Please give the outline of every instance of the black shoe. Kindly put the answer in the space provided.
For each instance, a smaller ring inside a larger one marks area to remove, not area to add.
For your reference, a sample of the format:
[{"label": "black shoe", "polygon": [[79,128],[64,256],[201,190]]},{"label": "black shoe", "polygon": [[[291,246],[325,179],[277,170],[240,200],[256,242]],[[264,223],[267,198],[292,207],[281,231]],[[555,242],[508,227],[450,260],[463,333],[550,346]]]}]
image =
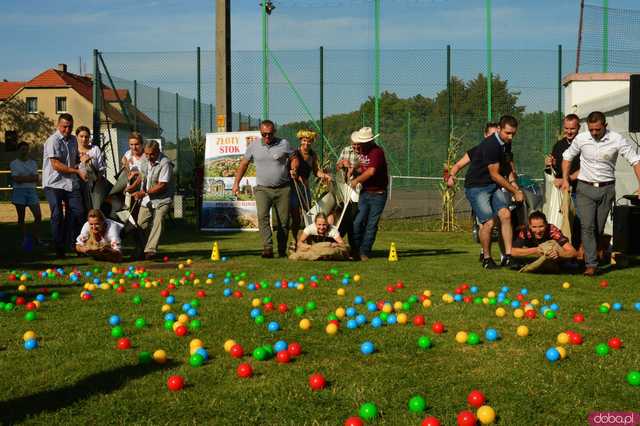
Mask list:
[{"label": "black shoe", "polygon": [[479,262],[482,263],[484,259],[484,256],[483,252],[480,252],[479,257]]},{"label": "black shoe", "polygon": [[514,263],[514,261],[511,255],[506,255],[502,257],[500,264],[501,267],[509,267],[513,265]]},{"label": "black shoe", "polygon": [[484,258],[482,263],[482,267],[485,269],[495,269],[499,268],[492,258]]}]

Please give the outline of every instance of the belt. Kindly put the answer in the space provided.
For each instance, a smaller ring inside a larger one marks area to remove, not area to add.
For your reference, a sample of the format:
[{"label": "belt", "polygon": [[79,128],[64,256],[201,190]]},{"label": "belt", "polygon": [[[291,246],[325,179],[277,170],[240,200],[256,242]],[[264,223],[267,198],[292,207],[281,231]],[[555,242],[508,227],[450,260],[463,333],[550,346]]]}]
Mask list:
[{"label": "belt", "polygon": [[601,187],[608,186],[614,184],[615,184],[615,180],[606,182],[590,182],[582,180],[579,180],[579,182],[595,187]]},{"label": "belt", "polygon": [[290,185],[290,183],[288,182],[281,185],[273,186],[261,185],[257,185],[257,187],[259,187],[271,189],[279,189],[287,187],[291,186]]}]

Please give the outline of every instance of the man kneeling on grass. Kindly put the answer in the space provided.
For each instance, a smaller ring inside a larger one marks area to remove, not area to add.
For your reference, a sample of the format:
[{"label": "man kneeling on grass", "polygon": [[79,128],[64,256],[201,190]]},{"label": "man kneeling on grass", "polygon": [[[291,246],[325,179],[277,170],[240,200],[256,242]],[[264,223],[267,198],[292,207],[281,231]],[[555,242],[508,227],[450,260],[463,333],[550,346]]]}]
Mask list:
[{"label": "man kneeling on grass", "polygon": [[519,272],[542,272],[557,273],[564,262],[566,262],[576,258],[577,252],[575,248],[571,245],[569,241],[555,225],[548,223],[545,214],[538,211],[534,211],[529,215],[528,222],[528,228],[519,232],[516,239],[513,244],[513,249],[512,254],[514,258],[537,257],[537,259],[521,268]]},{"label": "man kneeling on grass", "polygon": [[123,226],[116,222],[105,218],[102,212],[97,209],[91,209],[88,214],[88,220],[83,226],[81,232],[76,241],[76,252],[89,255],[98,260],[113,262],[118,262],[122,261],[120,232]]},{"label": "man kneeling on grass", "polygon": [[323,213],[319,213],[315,216],[314,223],[304,228],[298,239],[296,252],[290,254],[289,259],[296,260],[344,260],[349,258],[349,251],[338,231],[338,228],[328,223],[327,216]]}]

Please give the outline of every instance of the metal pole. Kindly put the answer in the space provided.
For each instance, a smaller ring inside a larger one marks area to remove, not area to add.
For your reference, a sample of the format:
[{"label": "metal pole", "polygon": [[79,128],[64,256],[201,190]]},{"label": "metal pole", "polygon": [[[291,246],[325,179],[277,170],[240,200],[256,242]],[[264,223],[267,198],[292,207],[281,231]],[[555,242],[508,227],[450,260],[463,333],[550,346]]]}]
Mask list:
[{"label": "metal pole", "polygon": [[374,56],[375,60],[374,79],[374,134],[379,134],[380,130],[380,0],[374,0],[374,25],[375,29],[374,36]]},{"label": "metal pole", "polygon": [[581,0],[580,3],[579,24],[578,33],[578,38],[576,54],[576,65],[575,72],[578,73],[580,65],[580,58],[582,42],[583,21],[584,9],[584,0]]},{"label": "metal pole", "polygon": [[196,127],[196,99],[193,99],[192,119],[192,128],[195,129]]},{"label": "metal pole", "polygon": [[447,87],[448,109],[448,139],[450,140],[453,128],[453,122],[452,99],[451,71],[451,46],[447,45]]},{"label": "metal pole", "polygon": [[97,49],[93,49],[93,56],[94,61],[93,66],[93,76],[94,74],[92,91],[93,99],[93,110],[92,119],[93,130],[92,141],[94,145],[101,146],[100,136],[101,106],[101,102],[100,89],[101,85],[98,58],[99,53]]},{"label": "metal pole", "polygon": [[133,84],[133,97],[134,115],[134,130],[138,132],[137,123],[138,110],[137,107],[137,80],[134,80]]},{"label": "metal pole", "polygon": [[157,89],[157,137],[160,138],[161,131],[160,128],[161,124],[160,109],[160,93],[161,91],[159,87]]},{"label": "metal pole", "polygon": [[545,155],[549,153],[548,148],[549,144],[548,137],[548,114],[544,113],[544,145],[543,149]]},{"label": "metal pole", "polygon": [[410,156],[411,136],[411,111],[407,111],[407,176],[411,176],[410,170],[411,154]]},{"label": "metal pole", "polygon": [[491,19],[492,15],[491,8],[491,0],[485,0],[485,14],[486,36],[486,48],[487,76],[487,121],[492,121],[492,30]]},{"label": "metal pole", "polygon": [[196,126],[198,134],[198,138],[202,136],[201,121],[201,50],[199,46],[197,48],[197,56],[196,60],[197,70],[197,113]]},{"label": "metal pole", "polygon": [[560,125],[562,125],[563,116],[562,99],[562,75],[563,71],[562,64],[563,57],[562,46],[560,43],[558,46],[558,76],[557,99],[557,109],[560,122]]},{"label": "metal pole", "polygon": [[609,52],[609,36],[608,32],[609,22],[609,0],[603,0],[603,23],[602,21],[603,29],[602,43],[603,55],[602,72],[608,72]]},{"label": "metal pole", "polygon": [[240,112],[238,112],[238,131],[241,131],[242,115],[242,113]]},{"label": "metal pole", "polygon": [[267,1],[263,0],[262,3],[262,42],[263,64],[262,74],[263,80],[263,96],[262,115],[262,119],[265,120],[269,118],[269,75],[268,77],[269,67],[268,42],[268,34]]},{"label": "metal pole", "polygon": [[180,147],[179,126],[179,95],[177,92],[175,95],[175,108],[176,112],[175,116],[176,138],[176,168],[177,186],[180,187],[180,169],[181,169],[180,165],[181,151]]},{"label": "metal pole", "polygon": [[324,103],[324,50],[323,46],[320,46],[320,54],[319,85],[320,95],[319,116],[320,114],[319,120],[321,148],[320,153],[320,167],[322,167],[324,163]]},{"label": "metal pole", "polygon": [[213,132],[213,104],[210,104],[209,107],[209,124],[210,124],[209,128],[210,132]]}]

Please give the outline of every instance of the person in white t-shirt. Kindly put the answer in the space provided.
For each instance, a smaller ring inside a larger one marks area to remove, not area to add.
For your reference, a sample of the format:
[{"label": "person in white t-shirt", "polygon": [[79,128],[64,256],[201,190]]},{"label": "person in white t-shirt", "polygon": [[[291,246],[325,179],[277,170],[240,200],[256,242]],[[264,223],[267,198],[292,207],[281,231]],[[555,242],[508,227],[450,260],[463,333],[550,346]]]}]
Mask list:
[{"label": "person in white t-shirt", "polygon": [[80,157],[79,167],[87,172],[87,182],[80,182],[86,211],[92,208],[99,208],[103,197],[98,192],[93,190],[102,182],[106,180],[106,163],[101,149],[97,146],[91,144],[91,132],[89,128],[85,126],[79,126],[76,130],[76,136],[78,143],[78,149]]},{"label": "person in white t-shirt", "polygon": [[[23,247],[27,247],[30,241],[39,243],[38,231],[41,221],[41,213],[38,195],[36,191],[36,184],[39,180],[37,168],[37,164],[34,160],[29,158],[29,145],[25,142],[18,143],[18,158],[14,160],[10,163],[11,176],[13,189],[12,200],[17,212],[18,222],[23,232]],[[34,218],[34,225],[31,234],[28,234],[25,222],[26,207],[29,208]]]},{"label": "person in white t-shirt", "polygon": [[298,239],[298,247],[307,247],[315,243],[322,242],[328,242],[332,244],[332,247],[344,246],[344,242],[341,237],[338,231],[338,228],[328,223],[327,216],[323,213],[318,213],[314,219],[314,223],[304,228]]},{"label": "person in white t-shirt", "polygon": [[97,209],[89,210],[87,222],[83,226],[81,232],[76,241],[76,251],[91,256],[97,260],[116,262],[122,261],[121,244],[120,232],[122,231],[123,225],[109,219],[106,219],[101,211]]}]

